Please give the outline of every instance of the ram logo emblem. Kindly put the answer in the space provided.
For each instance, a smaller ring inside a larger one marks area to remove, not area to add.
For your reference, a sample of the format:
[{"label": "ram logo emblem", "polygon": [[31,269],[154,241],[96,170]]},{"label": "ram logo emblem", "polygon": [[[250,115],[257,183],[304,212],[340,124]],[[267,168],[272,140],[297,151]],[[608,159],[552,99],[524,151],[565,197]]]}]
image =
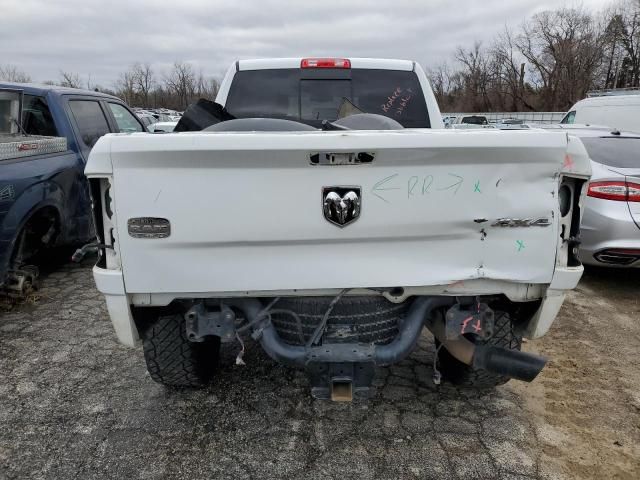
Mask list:
[{"label": "ram logo emblem", "polygon": [[359,218],[361,210],[361,188],[358,186],[334,186],[332,187],[323,187],[322,192],[322,202],[324,217],[331,223],[339,227],[343,227],[353,222]]}]

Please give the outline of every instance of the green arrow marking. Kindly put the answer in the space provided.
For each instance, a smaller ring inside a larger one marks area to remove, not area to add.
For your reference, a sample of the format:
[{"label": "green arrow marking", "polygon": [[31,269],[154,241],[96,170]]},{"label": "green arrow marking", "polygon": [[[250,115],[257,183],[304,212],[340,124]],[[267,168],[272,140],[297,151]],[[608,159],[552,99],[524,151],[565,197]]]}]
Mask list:
[{"label": "green arrow marking", "polygon": [[388,200],[376,192],[388,191],[393,190],[400,190],[400,187],[395,187],[389,186],[382,188],[386,183],[398,176],[398,174],[396,173],[381,180],[376,183],[371,189],[371,193],[385,202],[390,203]]}]

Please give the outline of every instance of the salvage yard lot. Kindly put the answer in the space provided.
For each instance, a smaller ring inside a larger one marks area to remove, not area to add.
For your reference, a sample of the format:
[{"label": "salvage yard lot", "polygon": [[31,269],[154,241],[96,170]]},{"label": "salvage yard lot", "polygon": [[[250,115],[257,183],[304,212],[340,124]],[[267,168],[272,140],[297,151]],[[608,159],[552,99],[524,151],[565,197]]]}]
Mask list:
[{"label": "salvage yard lot", "polygon": [[227,347],[216,383],[205,391],[172,391],[152,382],[146,372],[141,349],[132,350],[116,344],[102,296],[94,289],[90,261],[80,265],[64,265],[46,273],[37,300],[0,314],[0,479],[29,478],[189,478],[336,478],[347,479],[382,478],[640,478],[640,272],[591,270],[569,296],[550,334],[523,347],[551,357],[551,361],[532,385],[514,382],[487,393],[459,390],[447,385],[436,387],[432,381],[433,345],[426,332],[419,348],[406,362],[377,372],[377,395],[366,403],[338,404],[311,400],[305,375],[271,362],[256,344],[248,342],[244,368],[233,365],[237,346]]}]

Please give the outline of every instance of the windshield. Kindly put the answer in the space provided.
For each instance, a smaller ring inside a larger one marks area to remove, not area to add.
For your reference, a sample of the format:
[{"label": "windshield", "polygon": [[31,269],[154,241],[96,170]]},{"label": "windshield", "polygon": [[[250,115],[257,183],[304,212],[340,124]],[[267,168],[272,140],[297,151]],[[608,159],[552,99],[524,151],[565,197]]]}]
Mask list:
[{"label": "windshield", "polygon": [[621,168],[629,168],[640,167],[640,157],[638,154],[638,148],[640,148],[640,137],[582,137],[581,139],[591,159],[596,162],[609,166]]},{"label": "windshield", "polygon": [[430,128],[430,122],[425,100],[416,74],[411,71],[364,69],[270,69],[237,72],[232,83],[225,109],[235,118],[263,117],[280,118],[303,122],[316,127],[321,125],[322,120],[334,121],[339,118],[339,113],[346,100],[363,112],[383,115],[392,118],[408,128]]},{"label": "windshield", "polygon": [[576,111],[569,111],[561,121],[560,123],[563,124],[574,124],[575,122]]}]

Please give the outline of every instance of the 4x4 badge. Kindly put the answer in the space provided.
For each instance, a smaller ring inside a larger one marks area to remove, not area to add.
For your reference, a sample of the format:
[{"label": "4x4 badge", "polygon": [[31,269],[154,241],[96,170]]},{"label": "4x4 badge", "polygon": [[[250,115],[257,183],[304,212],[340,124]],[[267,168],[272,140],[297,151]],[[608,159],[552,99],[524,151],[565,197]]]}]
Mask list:
[{"label": "4x4 badge", "polygon": [[343,227],[353,222],[359,218],[361,210],[361,188],[358,186],[333,186],[331,187],[323,187],[322,192],[322,202],[324,217],[331,223],[339,227]]},{"label": "4x4 badge", "polygon": [[542,217],[542,218],[533,219],[531,218],[520,219],[502,218],[497,219],[491,226],[494,227],[530,227],[534,226],[541,227],[547,227],[551,225],[551,221],[547,218]]}]

